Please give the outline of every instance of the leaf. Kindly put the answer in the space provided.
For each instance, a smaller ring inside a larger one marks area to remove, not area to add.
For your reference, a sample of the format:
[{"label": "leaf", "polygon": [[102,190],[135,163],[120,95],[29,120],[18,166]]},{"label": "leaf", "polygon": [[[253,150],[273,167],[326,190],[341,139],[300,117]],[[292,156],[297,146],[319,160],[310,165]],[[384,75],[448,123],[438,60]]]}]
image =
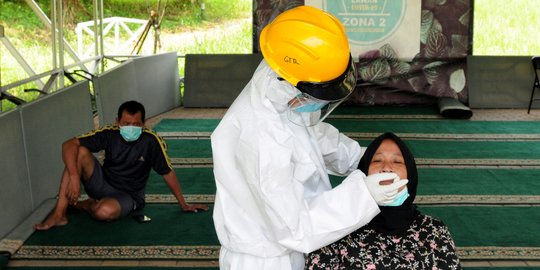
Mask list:
[{"label": "leaf", "polygon": [[447,39],[442,32],[431,30],[426,45],[425,51],[426,55],[426,57],[431,58],[438,58],[442,56],[446,56],[447,52]]},{"label": "leaf", "polygon": [[420,34],[421,44],[425,44],[430,30],[433,22],[434,16],[432,12],[428,10],[422,10],[421,17],[421,30]]},{"label": "leaf", "polygon": [[384,44],[380,49],[381,55],[387,58],[391,59],[395,59],[397,58],[397,54],[396,53],[393,49],[390,44]]},{"label": "leaf", "polygon": [[423,71],[427,81],[429,84],[433,84],[437,79],[440,76],[441,72],[442,65],[444,65],[444,62],[439,61],[435,61],[424,66]]},{"label": "leaf", "polygon": [[456,93],[460,93],[465,87],[466,83],[465,73],[463,69],[458,69],[453,72],[452,72],[450,76],[449,81],[450,88],[454,90]]}]

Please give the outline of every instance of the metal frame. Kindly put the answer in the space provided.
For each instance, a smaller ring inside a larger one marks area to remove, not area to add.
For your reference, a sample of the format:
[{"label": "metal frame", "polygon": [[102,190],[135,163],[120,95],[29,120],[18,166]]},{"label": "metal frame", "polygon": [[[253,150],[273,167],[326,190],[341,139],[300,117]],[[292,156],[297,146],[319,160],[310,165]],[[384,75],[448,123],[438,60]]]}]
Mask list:
[{"label": "metal frame", "polygon": [[[112,44],[115,52],[124,52],[141,34],[144,30],[148,20],[118,17],[110,17],[103,20],[104,29],[102,33],[103,39],[112,31],[114,35],[114,44]],[[90,28],[94,26],[94,21],[83,22],[78,23],[75,29],[77,36],[78,55],[85,57],[90,54],[91,46],[85,47],[84,48],[83,39],[84,32],[89,35],[94,35],[94,31]],[[121,43],[120,39],[120,35],[121,29],[130,36],[127,40]],[[127,25],[128,23],[133,24],[138,24],[139,28],[132,32]],[[109,46],[108,49],[112,49]]]},{"label": "metal frame", "polygon": [[533,102],[536,101],[540,100],[540,98],[535,98],[535,90],[538,89],[540,90],[540,83],[538,74],[540,73],[540,56],[532,56],[531,60],[533,68],[534,76],[534,82],[532,88],[530,99],[528,107],[527,114],[530,114],[530,112]]},{"label": "metal frame", "polygon": [[[140,57],[142,55],[135,55],[131,54],[105,55],[104,35],[105,31],[104,26],[105,21],[104,16],[103,0],[93,0],[93,30],[94,40],[93,44],[94,50],[94,56],[82,59],[80,57],[64,38],[64,34],[62,12],[62,6],[63,0],[51,0],[51,19],[47,16],[34,0],[25,0],[26,3],[41,21],[51,32],[51,51],[52,69],[42,73],[36,74],[24,58],[4,35],[4,29],[0,24],[0,43],[5,45],[10,53],[25,70],[28,76],[27,78],[4,85],[2,85],[0,70],[0,100],[6,98],[23,103],[26,101],[9,94],[7,91],[11,89],[31,82],[35,82],[38,89],[28,89],[28,91],[38,91],[43,96],[57,89],[65,88],[65,78],[72,83],[76,81],[73,75],[78,75],[83,78],[92,82],[95,88],[94,75],[101,73],[105,71],[105,60],[111,60],[115,62],[120,63],[128,59]],[[64,60],[66,53],[73,59],[75,63],[66,66]],[[76,72],[82,72],[90,76],[84,76]],[[96,99],[100,91],[95,91]],[[0,101],[0,114],[2,111],[2,106]],[[178,58],[184,57],[179,54]],[[74,69],[74,73],[69,71]]]},{"label": "metal frame", "polygon": [[[104,47],[102,35],[103,31],[103,0],[93,0],[94,34],[94,46],[95,56],[87,59],[81,59],[64,38],[62,10],[62,0],[51,0],[51,19],[46,15],[35,1],[31,0],[25,0],[26,3],[33,11],[47,28],[51,30],[51,49],[52,69],[42,73],[36,74],[25,59],[13,45],[5,35],[3,26],[0,25],[0,41],[26,72],[29,77],[3,86],[0,79],[0,94],[3,96],[12,96],[7,93],[8,90],[34,81],[40,89],[36,89],[43,95],[49,93],[54,90],[65,87],[64,75],[66,76],[68,70],[76,67],[88,73],[94,74],[104,69],[103,61],[104,57]],[[69,65],[65,65],[64,59],[66,52],[76,63]],[[85,64],[90,62],[92,64],[90,68],[86,68]],[[41,80],[47,78],[46,84]],[[0,112],[2,111],[0,102]]]}]

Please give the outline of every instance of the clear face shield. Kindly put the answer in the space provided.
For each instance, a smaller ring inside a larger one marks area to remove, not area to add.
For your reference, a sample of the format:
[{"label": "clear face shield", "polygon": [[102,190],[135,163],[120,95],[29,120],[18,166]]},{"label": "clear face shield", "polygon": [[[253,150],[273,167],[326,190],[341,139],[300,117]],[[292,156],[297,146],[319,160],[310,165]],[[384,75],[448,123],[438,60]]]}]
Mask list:
[{"label": "clear face shield", "polygon": [[356,85],[356,68],[350,57],[348,67],[342,75],[331,81],[318,83],[308,82],[299,82],[296,87],[301,93],[288,102],[288,110],[287,115],[289,120],[295,124],[306,127],[313,126],[324,120],[336,107],[349,97],[354,90]]}]

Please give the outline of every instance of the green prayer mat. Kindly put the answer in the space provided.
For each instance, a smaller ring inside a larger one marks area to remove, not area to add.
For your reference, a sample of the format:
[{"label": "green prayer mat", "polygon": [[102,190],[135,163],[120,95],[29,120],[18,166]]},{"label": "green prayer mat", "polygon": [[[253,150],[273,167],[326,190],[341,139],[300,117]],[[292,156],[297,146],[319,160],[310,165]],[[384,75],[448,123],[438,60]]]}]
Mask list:
[{"label": "green prayer mat", "polygon": [[359,120],[334,119],[325,120],[342,132],[358,132],[381,133],[389,131],[396,133],[413,133],[418,134],[427,133],[442,134],[440,133],[457,134],[540,134],[540,126],[538,122],[530,121],[478,121],[456,120],[433,120],[411,121],[383,120],[378,119],[373,121]]},{"label": "green prayer mat", "polygon": [[157,125],[153,127],[153,130],[160,133],[167,132],[212,132],[217,126],[222,119],[169,119],[161,119]]},{"label": "green prayer mat", "polygon": [[215,236],[212,218],[212,209],[196,213],[182,212],[179,206],[168,204],[152,204],[145,206],[142,212],[153,220],[146,223],[138,223],[129,216],[113,222],[102,222],[94,220],[85,212],[73,210],[68,215],[69,222],[67,226],[53,228],[47,231],[36,231],[30,238],[25,241],[25,245],[34,245],[47,244],[67,246],[88,245],[108,245],[112,243],[119,246],[128,245],[140,245],[144,246],[155,245],[213,245],[218,243]]},{"label": "green prayer mat", "polygon": [[[540,134],[540,125],[534,121],[479,121],[457,120],[388,120],[375,119],[374,121],[367,120],[335,119],[328,119],[324,121],[331,124],[342,132],[349,133],[353,132],[366,133],[373,137],[388,131],[391,131],[397,134],[414,134],[426,137],[430,134],[460,134],[469,135],[480,134],[485,135],[490,134],[492,138],[497,138],[497,134],[524,134],[535,135],[533,138],[537,139]],[[162,119],[154,128],[154,130],[161,133],[184,132],[204,132],[211,133],[217,126],[221,119]],[[468,139],[465,135],[463,139]],[[483,136],[482,138],[491,138]]]},{"label": "green prayer mat", "polygon": [[211,158],[212,154],[211,144],[209,139],[193,139],[195,140],[187,139],[179,139],[177,140],[166,140],[167,148],[167,153],[169,157],[174,158]]},{"label": "green prayer mat", "polygon": [[461,169],[439,168],[422,168],[418,170],[419,175],[418,194],[441,194],[496,195],[540,195],[540,170],[528,169],[519,170],[511,169]]},{"label": "green prayer mat", "polygon": [[[437,106],[413,107],[392,107],[384,106],[352,107],[340,106],[325,120],[358,140],[361,146],[366,147],[373,138],[386,131],[391,131],[402,137],[413,153],[419,165],[419,181],[417,203],[421,212],[441,219],[449,228],[456,243],[459,256],[463,260],[540,260],[540,230],[536,230],[540,217],[540,172],[529,165],[540,165],[540,125],[530,121],[478,121],[441,119]],[[152,222],[138,224],[130,216],[114,222],[97,222],[87,214],[73,209],[69,214],[69,224],[43,232],[34,232],[12,259],[18,260],[47,259],[88,259],[111,260],[117,259],[156,260],[217,260],[219,253],[219,243],[213,226],[212,207],[208,212],[196,213],[183,213],[161,177],[152,171],[146,190],[148,203],[142,213],[152,218]],[[212,151],[208,137],[222,119],[163,119],[153,128],[167,139],[168,155],[176,166],[193,166],[189,159],[200,159],[207,168],[175,168],[187,201],[213,203],[215,191],[215,184],[211,164]],[[424,165],[488,165],[488,168],[429,168]],[[343,178],[331,176],[332,186],[339,184]],[[517,270],[538,268],[508,267],[503,269]],[[175,139],[183,136],[207,139]],[[469,267],[464,269],[485,270],[481,267]],[[53,267],[40,269],[47,270],[66,269]],[[103,268],[99,269],[124,269],[120,267]],[[199,269],[216,270],[212,267]],[[500,165],[510,165],[510,169]],[[193,270],[198,268],[179,268]],[[18,267],[9,269],[25,269]]]},{"label": "green prayer mat", "polygon": [[138,259],[144,258],[161,259],[215,259],[219,251],[219,244],[213,224],[212,213],[212,206],[208,211],[196,213],[182,212],[178,205],[170,204],[147,204],[142,211],[145,215],[149,216],[152,220],[146,223],[138,223],[129,216],[113,222],[102,222],[94,220],[85,212],[73,210],[68,213],[69,223],[65,226],[53,228],[47,231],[36,231],[27,239],[22,247],[12,257],[16,259],[26,258],[55,259]]},{"label": "green prayer mat", "polygon": [[[215,194],[216,190],[215,182],[213,172],[213,168],[175,168],[174,171],[178,178],[181,185],[182,191],[185,194]],[[146,187],[146,193],[163,194],[170,194],[170,190],[161,176],[152,170]]]},{"label": "green prayer mat", "polygon": [[[521,141],[454,141],[410,140],[405,140],[415,158],[446,159],[507,159],[514,160],[531,159],[538,160],[540,151],[540,141],[531,141],[527,142]],[[178,139],[176,140],[166,140],[168,147],[168,155],[172,158],[212,158],[211,144],[209,139]],[[367,147],[371,141],[369,140],[359,140],[360,146]]]},{"label": "green prayer mat", "polygon": [[403,106],[354,106],[340,105],[333,111],[331,115],[381,115],[388,116],[397,115],[414,116],[440,116],[439,109],[437,105],[433,105]]},{"label": "green prayer mat", "polygon": [[[418,195],[451,195],[455,194],[468,195],[540,195],[540,170],[528,169],[462,169],[440,168],[418,168],[419,179]],[[212,168],[175,168],[174,170],[178,177],[184,194],[215,194],[216,189],[214,177]],[[168,187],[161,176],[152,171],[146,189],[147,194],[170,194]],[[331,175],[330,179],[333,186],[338,184],[345,178]]]},{"label": "green prayer mat", "polygon": [[485,259],[494,260],[498,259],[505,260],[511,259],[540,260],[540,232],[537,228],[540,220],[540,207],[480,207],[470,206],[448,207],[427,207],[423,206],[418,209],[423,213],[440,219],[449,227],[458,251],[459,257],[463,259]]},{"label": "green prayer mat", "polygon": [[[218,259],[219,245],[213,226],[212,209],[202,213],[181,213],[177,206],[168,204],[152,204],[145,207],[144,213],[152,218],[152,222],[140,224],[128,217],[114,222],[100,222],[92,220],[86,213],[74,212],[68,216],[70,223],[63,227],[57,227],[45,232],[35,232],[13,256],[14,259]],[[432,207],[422,206],[418,209],[423,213],[440,219],[449,227],[457,247],[460,258],[465,259],[540,259],[540,230],[535,230],[540,219],[539,207],[500,207],[476,206]]]},{"label": "green prayer mat", "polygon": [[[516,142],[494,141],[487,142],[481,141],[441,141],[419,140],[412,140],[404,142],[410,147],[412,153],[415,158],[460,159],[539,159],[540,141],[522,142]],[[369,141],[360,141],[360,145],[368,146]]]},{"label": "green prayer mat", "polygon": [[540,230],[536,229],[540,220],[540,208],[532,206],[517,207],[505,206],[507,207],[487,206],[458,206],[448,207],[426,206],[420,206],[419,209],[422,213],[435,217],[441,220],[449,227],[454,239],[456,246],[462,247],[479,246],[525,247],[536,247],[540,248]]},{"label": "green prayer mat", "polygon": [[[419,205],[432,204],[454,205],[463,204],[492,204],[496,205],[511,204],[540,204],[540,170],[491,169],[460,169],[438,168],[418,168],[419,181],[415,203]],[[336,187],[345,177],[330,176],[331,184]]]},{"label": "green prayer mat", "polygon": [[[214,203],[214,195],[216,192],[216,187],[212,168],[174,168],[175,172],[178,177],[185,200],[189,203]],[[178,204],[177,199],[172,194],[162,177],[153,171],[151,171],[146,188],[146,203],[171,203]]]}]

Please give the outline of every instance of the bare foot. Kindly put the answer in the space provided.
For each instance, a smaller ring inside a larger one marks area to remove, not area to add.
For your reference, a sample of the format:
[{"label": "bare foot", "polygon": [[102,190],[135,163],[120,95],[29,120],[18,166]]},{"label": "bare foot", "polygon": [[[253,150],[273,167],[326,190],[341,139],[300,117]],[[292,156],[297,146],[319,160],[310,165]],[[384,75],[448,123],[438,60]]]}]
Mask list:
[{"label": "bare foot", "polygon": [[34,227],[37,230],[47,230],[55,226],[62,226],[67,225],[68,221],[67,217],[63,216],[58,216],[53,213],[42,223],[38,224],[35,224]]}]

